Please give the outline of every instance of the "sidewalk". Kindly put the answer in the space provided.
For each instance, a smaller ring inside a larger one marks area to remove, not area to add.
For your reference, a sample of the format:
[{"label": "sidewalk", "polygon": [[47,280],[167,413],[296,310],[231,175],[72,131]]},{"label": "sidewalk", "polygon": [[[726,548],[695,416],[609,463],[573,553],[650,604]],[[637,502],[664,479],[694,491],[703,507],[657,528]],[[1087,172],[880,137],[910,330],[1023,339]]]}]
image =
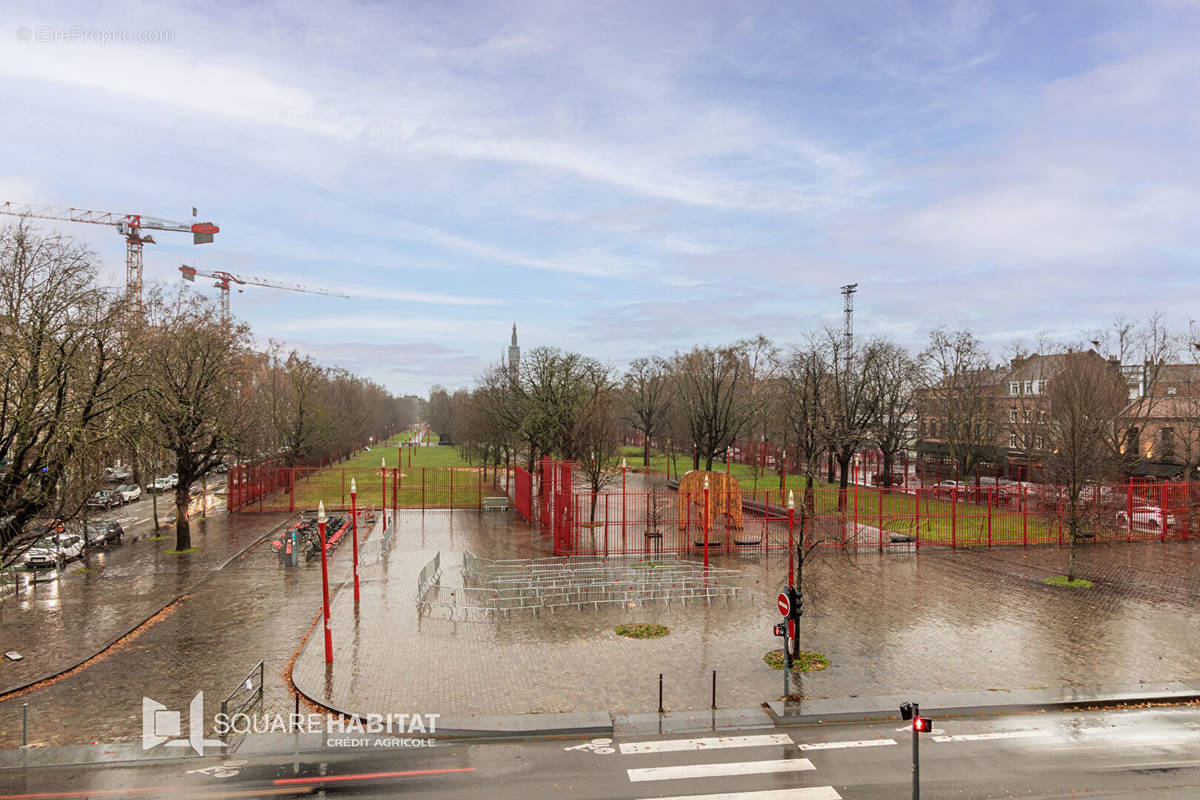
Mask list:
[{"label": "sidewalk", "polygon": [[[173,529],[163,541],[149,541],[144,533],[127,536],[125,543],[68,564],[60,577],[22,588],[18,596],[8,598],[0,607],[0,651],[17,651],[24,657],[21,661],[0,660],[0,696],[33,682],[56,674],[100,652],[220,568],[223,564],[279,525],[289,515],[220,515],[192,522],[192,543],[200,550],[176,556],[165,553],[174,547]],[[87,572],[75,572],[85,566]]]}]

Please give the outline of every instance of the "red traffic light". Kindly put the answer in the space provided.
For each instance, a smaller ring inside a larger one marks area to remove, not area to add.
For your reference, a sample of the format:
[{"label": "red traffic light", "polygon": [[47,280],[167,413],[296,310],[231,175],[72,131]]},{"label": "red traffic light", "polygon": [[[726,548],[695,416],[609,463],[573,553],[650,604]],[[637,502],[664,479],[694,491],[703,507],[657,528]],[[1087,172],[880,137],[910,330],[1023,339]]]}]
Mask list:
[{"label": "red traffic light", "polygon": [[933,721],[929,718],[923,717],[918,715],[913,717],[913,731],[920,733],[930,733],[933,729]]}]

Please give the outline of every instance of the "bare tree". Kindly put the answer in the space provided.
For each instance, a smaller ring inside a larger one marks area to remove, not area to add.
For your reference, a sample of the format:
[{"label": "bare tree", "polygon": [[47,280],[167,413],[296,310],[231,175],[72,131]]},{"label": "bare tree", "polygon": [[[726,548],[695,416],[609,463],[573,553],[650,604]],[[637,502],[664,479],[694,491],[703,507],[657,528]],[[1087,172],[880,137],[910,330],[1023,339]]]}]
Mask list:
[{"label": "bare tree", "polygon": [[1067,357],[1049,386],[1049,409],[1046,428],[1050,439],[1051,450],[1046,460],[1048,477],[1064,492],[1063,515],[1070,536],[1067,574],[1068,581],[1075,580],[1075,548],[1096,510],[1084,498],[1084,489],[1114,477],[1119,469],[1119,460],[1107,441],[1106,430],[1110,420],[1119,415],[1127,400],[1127,388],[1118,368],[1091,352],[1077,352]]},{"label": "bare tree", "polygon": [[620,473],[618,465],[622,425],[617,412],[618,397],[614,388],[602,381],[598,381],[596,391],[576,416],[572,436],[580,455],[578,459],[580,471],[586,478],[591,495],[590,519],[594,522],[599,492],[614,482]]},{"label": "bare tree", "polygon": [[868,425],[868,433],[882,451],[883,471],[881,482],[883,487],[890,488],[893,484],[893,466],[895,454],[911,443],[916,419],[916,392],[920,375],[920,364],[907,350],[894,343],[880,340],[874,344],[876,352],[868,362],[866,379],[874,387],[871,391],[875,398],[875,412]]},{"label": "bare tree", "polygon": [[926,424],[935,426],[928,438],[945,442],[949,456],[957,465],[964,480],[973,474],[979,461],[988,457],[994,450],[996,386],[1001,371],[991,366],[988,355],[979,341],[968,330],[950,331],[940,328],[931,332],[929,345],[921,355],[922,371],[918,402],[920,416]]},{"label": "bare tree", "polygon": [[832,424],[830,444],[840,468],[839,508],[845,508],[851,460],[868,436],[872,424],[878,417],[879,400],[878,391],[882,387],[871,378],[878,370],[875,362],[883,356],[880,343],[873,341],[860,350],[851,350],[841,332],[826,328],[825,352],[830,355],[828,390],[830,420]]},{"label": "bare tree", "polygon": [[658,358],[638,358],[633,361],[625,375],[621,390],[625,406],[626,418],[632,427],[643,434],[643,466],[648,468],[651,460],[649,455],[651,438],[663,430],[670,405],[669,380],[669,365],[665,360]]},{"label": "bare tree", "polygon": [[118,297],[95,286],[96,264],[92,253],[62,236],[42,236],[23,224],[0,230],[0,418],[0,545],[5,565],[21,553],[42,531],[28,530],[30,522],[43,514],[66,518],[76,515],[99,479],[98,453],[119,436],[128,421],[121,408],[132,391],[127,344],[122,338],[121,306]]},{"label": "bare tree", "polygon": [[774,347],[762,336],[752,340],[745,340],[723,348],[699,347],[674,357],[672,364],[672,375],[678,402],[693,443],[699,448],[707,470],[711,470],[715,455],[729,447],[737,436],[745,431],[765,400],[763,385],[774,365]]},{"label": "bare tree", "polygon": [[143,387],[140,395],[148,436],[173,457],[178,480],[175,492],[176,511],[176,550],[190,549],[189,490],[192,482],[210,472],[231,451],[253,423],[250,404],[242,402],[254,390],[248,357],[249,329],[243,324],[223,324],[211,302],[180,292],[168,296],[152,295],[145,304],[148,323],[140,344]]}]

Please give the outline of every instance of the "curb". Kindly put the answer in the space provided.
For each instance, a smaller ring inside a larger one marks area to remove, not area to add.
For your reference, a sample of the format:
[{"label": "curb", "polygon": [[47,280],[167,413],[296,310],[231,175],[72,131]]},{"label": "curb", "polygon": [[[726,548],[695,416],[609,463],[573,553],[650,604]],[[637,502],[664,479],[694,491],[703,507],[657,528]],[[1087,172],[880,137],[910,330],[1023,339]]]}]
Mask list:
[{"label": "curb", "polygon": [[119,642],[144,626],[153,618],[224,570],[229,564],[287,525],[292,520],[289,518],[246,545],[181,593],[164,603],[127,630],[116,635],[94,652],[68,665],[17,685],[0,688],[0,702],[50,680],[57,678],[75,670],[106,652]]},{"label": "curb", "polygon": [[[1200,686],[1181,683],[1166,683],[1154,687],[1148,686],[1118,688],[1017,690],[1011,691],[944,693],[921,696],[917,693],[872,697],[805,701],[800,703],[772,701],[765,704],[767,713],[777,726],[848,722],[864,722],[900,719],[899,704],[915,699],[920,700],[923,715],[939,718],[991,715],[1035,711],[1061,711],[1092,708],[1105,708],[1154,703],[1174,704],[1200,701]],[[1011,702],[986,702],[997,695],[1011,697]]]}]

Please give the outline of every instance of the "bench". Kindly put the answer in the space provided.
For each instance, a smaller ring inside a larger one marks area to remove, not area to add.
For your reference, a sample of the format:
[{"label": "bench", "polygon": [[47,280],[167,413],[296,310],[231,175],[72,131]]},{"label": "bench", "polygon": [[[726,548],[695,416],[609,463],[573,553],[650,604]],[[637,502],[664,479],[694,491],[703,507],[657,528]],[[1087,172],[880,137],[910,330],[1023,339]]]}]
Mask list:
[{"label": "bench", "polygon": [[487,497],[483,498],[483,505],[482,507],[484,511],[507,511],[509,507],[509,497]]}]

